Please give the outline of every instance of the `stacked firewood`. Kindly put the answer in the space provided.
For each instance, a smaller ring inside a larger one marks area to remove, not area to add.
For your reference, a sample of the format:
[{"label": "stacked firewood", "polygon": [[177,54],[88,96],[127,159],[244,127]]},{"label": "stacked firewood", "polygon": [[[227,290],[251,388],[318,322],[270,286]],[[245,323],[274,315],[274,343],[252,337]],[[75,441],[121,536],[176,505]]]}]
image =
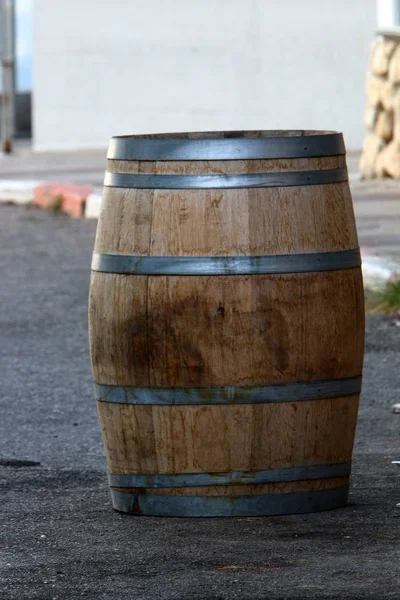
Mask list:
[{"label": "stacked firewood", "polygon": [[400,178],[400,37],[390,36],[380,36],[372,43],[366,89],[367,99],[364,120],[368,133],[365,139],[360,164],[360,173],[363,178],[386,177]]}]

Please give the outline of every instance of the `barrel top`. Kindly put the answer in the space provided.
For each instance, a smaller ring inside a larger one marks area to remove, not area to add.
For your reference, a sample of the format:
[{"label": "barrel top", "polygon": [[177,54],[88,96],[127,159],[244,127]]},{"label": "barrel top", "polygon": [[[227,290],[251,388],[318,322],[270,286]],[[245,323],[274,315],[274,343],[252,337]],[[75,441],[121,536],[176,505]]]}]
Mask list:
[{"label": "barrel top", "polygon": [[108,152],[107,159],[128,160],[159,161],[212,160],[232,160],[294,158],[308,158],[322,156],[332,156],[345,154],[345,147],[342,133],[332,131],[294,130],[266,130],[260,131],[191,132],[117,136],[111,139]]}]

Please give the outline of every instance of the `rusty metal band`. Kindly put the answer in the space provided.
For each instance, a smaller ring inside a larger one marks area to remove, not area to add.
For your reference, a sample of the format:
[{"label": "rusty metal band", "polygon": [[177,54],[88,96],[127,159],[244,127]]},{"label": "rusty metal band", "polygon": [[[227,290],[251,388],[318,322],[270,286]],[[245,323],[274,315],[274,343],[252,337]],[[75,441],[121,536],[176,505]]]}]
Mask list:
[{"label": "rusty metal band", "polygon": [[362,377],[358,377],[319,381],[313,381],[271,385],[254,387],[230,386],[200,387],[196,388],[188,387],[154,388],[148,388],[129,386],[117,386],[94,383],[94,393],[96,400],[104,402],[131,404],[166,405],[197,405],[220,404],[245,404],[291,402],[310,400],[329,399],[354,395],[361,393]]},{"label": "rusty metal band", "polygon": [[183,517],[226,517],[249,516],[266,516],[315,512],[342,507],[347,504],[349,487],[347,486],[324,490],[262,495],[234,496],[180,496],[137,494],[111,489],[113,508],[118,511],[137,515]]},{"label": "rusty metal band", "polygon": [[106,172],[103,186],[109,187],[137,189],[219,189],[258,188],[304,186],[321,185],[348,181],[347,167],[312,171],[274,172],[251,174],[199,175],[166,175],[144,174],[133,174]]},{"label": "rusty metal band", "polygon": [[149,275],[207,275],[244,275],[267,274],[300,273],[349,269],[361,266],[361,260],[359,248],[349,250],[317,253],[256,256],[145,256],[116,254],[94,253],[91,267],[93,271],[124,274]]},{"label": "rusty metal band", "polygon": [[109,485],[113,487],[134,488],[155,488],[188,487],[242,484],[259,484],[310,480],[343,477],[350,475],[351,471],[351,462],[324,465],[302,466],[253,471],[240,471],[205,473],[157,474],[108,474]]},{"label": "rusty metal band", "polygon": [[303,131],[291,132],[298,135],[275,137],[261,137],[253,138],[239,137],[238,132],[232,132],[232,137],[220,138],[197,139],[177,138],[143,138],[132,136],[115,137],[111,139],[107,155],[107,159],[151,161],[219,160],[271,159],[282,158],[309,158],[313,157],[341,155],[345,154],[345,147],[342,133],[333,132],[313,135],[304,135]]}]

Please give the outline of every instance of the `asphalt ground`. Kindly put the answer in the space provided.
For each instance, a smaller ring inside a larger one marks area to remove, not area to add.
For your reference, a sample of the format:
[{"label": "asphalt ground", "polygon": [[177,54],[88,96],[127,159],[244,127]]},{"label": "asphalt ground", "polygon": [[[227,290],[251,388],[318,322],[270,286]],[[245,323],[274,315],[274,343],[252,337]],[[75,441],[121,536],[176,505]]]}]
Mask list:
[{"label": "asphalt ground", "polygon": [[400,466],[390,462],[400,459],[400,415],[391,414],[391,404],[399,401],[400,367],[400,318],[371,315],[367,320],[365,375],[355,451],[350,501],[347,508],[307,515],[263,518],[191,519],[136,517],[116,513],[111,508],[96,410],[92,394],[87,337],[87,300],[90,260],[96,223],[89,220],[76,220],[32,207],[0,206],[0,359],[1,371],[0,420],[0,600],[74,600],[78,598],[111,600],[206,600],[395,599],[400,598],[400,506]]}]

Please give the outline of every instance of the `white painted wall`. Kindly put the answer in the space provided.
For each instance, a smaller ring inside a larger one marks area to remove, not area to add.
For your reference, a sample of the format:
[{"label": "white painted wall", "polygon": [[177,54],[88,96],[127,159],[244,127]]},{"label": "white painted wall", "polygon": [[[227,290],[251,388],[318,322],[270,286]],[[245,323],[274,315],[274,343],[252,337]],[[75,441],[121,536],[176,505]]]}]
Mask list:
[{"label": "white painted wall", "polygon": [[376,25],[376,0],[35,0],[34,67],[34,144],[36,149],[105,147],[111,135],[146,132],[220,129],[305,128],[336,129],[344,131],[348,149],[360,148],[363,137],[364,85],[369,45],[373,38]]}]

